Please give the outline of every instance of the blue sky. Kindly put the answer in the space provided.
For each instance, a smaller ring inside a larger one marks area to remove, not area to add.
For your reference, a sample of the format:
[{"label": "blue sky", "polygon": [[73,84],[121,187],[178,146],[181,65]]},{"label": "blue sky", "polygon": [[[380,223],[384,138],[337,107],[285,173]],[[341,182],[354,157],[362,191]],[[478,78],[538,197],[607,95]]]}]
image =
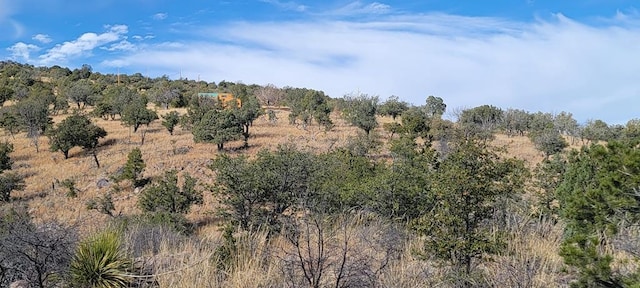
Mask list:
[{"label": "blue sky", "polygon": [[488,104],[503,107],[557,113],[568,110],[581,122],[598,119],[621,124],[632,118],[640,118],[640,16],[637,1],[609,0],[558,1],[554,0],[508,0],[485,1],[469,0],[377,1],[329,0],[325,1],[251,0],[223,1],[125,0],[0,0],[0,58],[36,65],[78,67],[86,63],[101,73],[140,73],[154,77],[164,75],[209,81],[240,81],[251,84],[304,87],[322,90],[332,97],[358,92],[379,96],[383,100],[392,95],[417,105],[423,104],[428,95],[440,96],[453,111]]}]

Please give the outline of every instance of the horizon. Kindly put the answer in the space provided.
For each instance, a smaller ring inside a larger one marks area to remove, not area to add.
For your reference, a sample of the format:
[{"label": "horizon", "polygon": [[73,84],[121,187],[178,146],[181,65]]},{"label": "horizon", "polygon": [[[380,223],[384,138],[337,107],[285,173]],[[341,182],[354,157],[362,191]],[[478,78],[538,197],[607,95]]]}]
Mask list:
[{"label": "horizon", "polygon": [[0,0],[0,59],[40,66],[61,66],[73,69],[89,63],[96,72],[107,74],[141,74],[153,78],[165,75],[174,80],[180,77],[218,83],[223,80],[250,84],[300,87],[322,90],[334,99],[355,91],[380,96],[382,102],[393,94],[414,105],[422,105],[429,94],[443,98],[449,108],[469,108],[486,104],[506,109],[511,108],[552,113],[569,112],[582,124],[590,119],[601,119],[610,124],[623,124],[630,119],[639,118],[634,106],[640,105],[640,66],[632,61],[640,54],[636,46],[640,39],[640,14],[632,1],[587,1],[583,3],[556,3],[552,1],[497,1],[483,4],[468,0],[452,3],[440,0],[421,3],[405,3],[401,1],[288,1],[268,0],[202,3],[140,0],[125,2],[121,0],[86,3],[76,0],[41,2]]}]

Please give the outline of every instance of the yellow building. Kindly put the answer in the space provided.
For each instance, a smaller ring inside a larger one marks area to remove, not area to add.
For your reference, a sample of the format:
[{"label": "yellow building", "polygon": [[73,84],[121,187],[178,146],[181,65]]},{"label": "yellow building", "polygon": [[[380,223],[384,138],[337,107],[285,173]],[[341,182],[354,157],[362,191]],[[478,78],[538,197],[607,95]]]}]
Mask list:
[{"label": "yellow building", "polygon": [[241,107],[242,103],[241,99],[237,98],[236,99],[232,93],[217,93],[213,92],[215,93],[198,93],[199,98],[200,97],[204,97],[216,99],[221,105],[225,108],[229,107],[230,104],[234,104],[235,101],[235,107]]}]

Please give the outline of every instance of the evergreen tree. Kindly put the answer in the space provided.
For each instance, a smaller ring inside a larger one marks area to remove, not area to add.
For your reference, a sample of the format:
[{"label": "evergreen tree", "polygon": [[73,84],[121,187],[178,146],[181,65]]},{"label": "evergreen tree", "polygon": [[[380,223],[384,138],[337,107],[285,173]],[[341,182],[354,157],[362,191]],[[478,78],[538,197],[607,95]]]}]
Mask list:
[{"label": "evergreen tree", "polygon": [[194,141],[197,142],[213,143],[217,145],[218,151],[222,151],[224,148],[224,144],[230,141],[235,140],[242,136],[243,129],[233,110],[229,109],[223,110],[212,110],[206,113],[193,129]]},{"label": "evergreen tree", "polygon": [[314,120],[326,129],[331,129],[333,124],[330,118],[330,114],[333,110],[331,105],[329,103],[330,98],[323,93],[325,92],[308,89],[296,88],[285,88],[285,99],[286,103],[291,109],[289,116],[289,120],[290,124],[295,125],[297,120],[301,120],[304,128],[311,124]]},{"label": "evergreen tree", "polygon": [[342,114],[345,119],[346,120],[353,125],[364,130],[366,134],[378,126],[378,123],[376,118],[378,103],[378,97],[371,97],[364,94],[358,95],[348,95],[344,97]]},{"label": "evergreen tree", "polygon": [[203,198],[202,191],[196,190],[197,180],[188,174],[184,174],[184,182],[181,188],[178,185],[178,177],[176,169],[165,172],[164,178],[152,186],[144,190],[139,200],[138,204],[143,211],[148,212],[155,212],[178,213],[184,214],[188,212],[192,204],[203,204]]},{"label": "evergreen tree", "polygon": [[25,186],[24,178],[16,173],[9,172],[5,172],[0,175],[0,202],[6,202],[10,201],[11,197],[10,196],[11,192],[16,190],[19,191],[24,190]]},{"label": "evergreen tree", "polygon": [[541,131],[534,131],[530,132],[529,137],[533,143],[536,148],[545,154],[545,159],[547,159],[552,155],[562,152],[564,148],[568,147],[568,144],[562,135],[556,130],[552,128]]},{"label": "evergreen tree", "polygon": [[579,274],[578,281],[572,286],[579,287],[625,287],[633,282],[640,280],[640,274],[622,274],[613,268],[614,252],[611,240],[617,233],[621,224],[631,225],[637,224],[640,219],[640,194],[637,189],[640,185],[640,152],[637,148],[637,142],[621,143],[613,141],[604,146],[595,144],[574,152],[569,156],[567,170],[557,191],[561,216],[566,222],[565,235],[561,245],[560,254],[568,265],[573,266]]},{"label": "evergreen tree", "polygon": [[13,144],[12,144],[8,142],[3,142],[1,143],[0,144],[0,173],[6,170],[10,170],[12,167],[13,162],[11,159],[9,154],[14,150]]},{"label": "evergreen tree", "polygon": [[173,135],[174,129],[180,121],[180,116],[178,112],[174,111],[171,112],[163,116],[163,119],[162,124],[167,130],[170,134],[171,135]]},{"label": "evergreen tree", "polygon": [[125,107],[122,113],[122,121],[125,125],[133,127],[135,133],[142,124],[148,125],[155,120],[159,118],[156,112],[145,107],[147,102],[140,99],[135,101],[134,101]]},{"label": "evergreen tree", "polygon": [[394,120],[405,111],[409,108],[409,104],[403,101],[400,101],[398,96],[392,96],[380,105],[378,111],[379,114],[385,116],[391,116],[393,120]]},{"label": "evergreen tree", "polygon": [[499,252],[505,241],[490,229],[490,223],[502,208],[501,203],[522,191],[526,174],[526,169],[521,161],[513,159],[501,160],[497,154],[491,151],[487,145],[477,141],[468,141],[460,144],[438,164],[437,169],[430,180],[433,205],[415,224],[419,233],[425,235],[425,253],[431,255],[438,260],[451,265],[459,280],[454,286],[471,287],[471,278],[477,263],[489,255]]},{"label": "evergreen tree", "polygon": [[0,107],[2,107],[5,101],[10,100],[13,96],[15,92],[14,90],[9,87],[3,86],[1,87],[0,88]]},{"label": "evergreen tree", "polygon": [[98,143],[98,139],[105,137],[107,133],[104,129],[95,125],[86,116],[78,114],[74,114],[61,121],[56,128],[49,131],[48,135],[50,139],[50,151],[61,151],[67,160],[69,156],[69,150],[74,147],[79,146],[91,150],[95,149]]},{"label": "evergreen tree", "polygon": [[446,105],[441,97],[429,96],[428,96],[426,100],[426,104],[424,108],[426,113],[428,117],[440,117],[445,113],[446,109]]},{"label": "evergreen tree", "polygon": [[262,110],[258,99],[254,96],[246,95],[245,97],[241,98],[242,102],[242,106],[235,109],[234,110],[237,119],[242,127],[242,134],[244,141],[244,148],[248,147],[248,140],[250,135],[249,130],[252,125],[254,120],[258,118],[262,114]]},{"label": "evergreen tree", "polygon": [[128,159],[124,167],[122,174],[119,178],[130,180],[135,187],[139,182],[139,178],[146,166],[142,158],[142,154],[140,149],[136,147],[128,154]]}]

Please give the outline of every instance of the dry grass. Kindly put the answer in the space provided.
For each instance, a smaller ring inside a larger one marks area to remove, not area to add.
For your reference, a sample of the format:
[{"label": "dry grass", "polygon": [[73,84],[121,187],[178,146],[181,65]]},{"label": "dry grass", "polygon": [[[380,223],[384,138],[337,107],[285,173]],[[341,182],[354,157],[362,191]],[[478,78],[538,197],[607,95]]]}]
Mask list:
[{"label": "dry grass", "polygon": [[[264,231],[235,233],[237,249],[230,267],[224,269],[216,264],[215,251],[222,241],[218,232],[201,236],[199,241],[191,240],[182,245],[165,245],[155,257],[164,260],[155,262],[163,265],[156,265],[157,280],[161,287],[308,287],[300,271],[300,264],[294,256],[295,246],[281,235],[269,239]],[[410,234],[403,237],[398,243],[389,238],[387,242],[375,240],[377,235],[385,234],[390,227],[383,222],[369,219],[365,222],[360,215],[348,215],[331,223],[323,222],[322,227],[326,237],[325,248],[333,248],[326,256],[325,268],[320,287],[332,287],[341,268],[342,251],[347,251],[344,271],[348,271],[342,283],[357,283],[358,287],[451,287],[448,269],[428,260],[416,258],[415,251],[420,248],[422,242],[420,238]],[[564,276],[562,259],[555,253],[560,241],[562,228],[549,222],[538,223],[530,222],[520,226],[514,225],[509,229],[513,238],[504,252],[481,266],[487,286],[496,287],[567,287],[570,279]],[[312,228],[311,247],[302,246],[304,256],[308,248],[315,252],[318,236]],[[391,254],[385,254],[385,250],[380,248],[390,244],[398,250]]]},{"label": "dry grass", "polygon": [[562,240],[563,226],[548,220],[539,220],[526,217],[511,217],[507,227],[509,238],[507,242],[507,248],[494,258],[494,261],[488,262],[484,265],[487,278],[493,287],[552,287],[565,286],[569,283],[563,272],[564,264],[563,259],[558,254],[558,249]]},{"label": "dry grass", "polygon": [[[177,248],[166,246],[157,257],[168,259],[172,257],[169,265],[155,268],[160,275],[157,279],[161,287],[304,287],[308,285],[300,269],[301,262],[296,258],[296,248],[291,242],[281,235],[269,239],[264,231],[235,233],[237,249],[230,267],[226,269],[221,268],[216,264],[215,249],[221,241],[219,234],[202,235],[204,240],[188,243]],[[329,241],[323,242],[324,248],[346,247],[346,249],[325,249],[324,273],[320,278],[321,287],[332,287],[340,270],[344,272],[342,283],[350,287],[354,285],[358,287],[424,287],[425,283],[437,283],[436,270],[429,262],[416,259],[413,254],[411,243],[381,242],[371,241],[378,234],[385,234],[390,229],[388,225],[378,221],[369,222],[364,226],[359,215],[337,219],[335,223],[321,222],[322,234],[311,233],[310,247],[302,246],[303,255],[311,251],[316,251],[319,237]],[[380,247],[391,246],[399,249],[390,254]],[[341,258],[346,250],[345,258]],[[304,258],[310,261],[314,259]],[[317,257],[315,253],[312,258]]]},{"label": "dry grass", "polygon": [[[54,218],[68,223],[85,222],[87,226],[94,226],[91,222],[100,223],[106,221],[107,216],[85,209],[85,203],[89,200],[109,192],[110,188],[99,189],[96,184],[99,179],[107,179],[125,164],[128,153],[135,147],[141,148],[146,167],[143,177],[152,179],[161,176],[164,171],[171,169],[187,172],[196,177],[203,183],[211,183],[211,171],[206,167],[210,160],[218,154],[215,145],[194,142],[191,132],[177,128],[173,136],[170,136],[159,120],[147,127],[142,125],[137,133],[133,133],[131,128],[123,126],[120,121],[94,119],[94,123],[108,131],[108,136],[101,140],[98,155],[101,167],[97,168],[91,155],[78,148],[71,149],[69,159],[64,159],[61,153],[48,151],[48,138],[39,137],[40,151],[36,152],[31,140],[25,137],[24,133],[16,135],[14,139],[5,135],[5,139],[14,143],[15,151],[11,156],[15,161],[14,171],[26,176],[26,190],[12,194],[19,200],[28,202],[31,214],[39,221]],[[235,141],[226,145],[226,153],[253,155],[262,149],[275,149],[278,145],[292,143],[303,149],[320,153],[328,151],[333,148],[346,145],[351,137],[356,136],[359,130],[333,114],[335,127],[329,131],[315,125],[304,128],[288,124],[288,110],[276,110],[278,120],[274,123],[269,122],[264,116],[256,120],[251,128],[250,148],[242,149],[243,141]],[[542,155],[534,149],[527,137],[509,137],[498,135],[494,144],[507,147],[510,154],[522,159],[533,165],[542,159]],[[137,196],[133,188],[124,184],[122,190],[112,195],[117,214],[129,215],[137,212],[136,204]],[[205,204],[194,208],[189,218],[201,224],[211,221],[210,215],[215,204],[209,193],[205,193]],[[67,198],[65,189],[57,184],[64,179],[73,179],[80,191],[77,198]],[[375,132],[382,136],[383,141],[389,139],[387,134],[380,126]],[[384,148],[379,152],[381,157],[388,157],[388,151]],[[171,111],[154,108],[161,116]],[[58,122],[68,115],[54,116],[54,122]],[[141,146],[141,132],[145,132],[145,143]],[[381,123],[390,122],[390,118],[379,118]],[[179,113],[185,113],[185,109],[179,109]]]},{"label": "dry grass", "polygon": [[[87,232],[102,228],[110,217],[85,208],[87,200],[112,192],[117,214],[129,215],[138,213],[136,191],[129,184],[123,184],[119,192],[113,192],[111,188],[97,188],[96,181],[106,179],[124,165],[128,153],[135,147],[141,148],[146,167],[143,177],[154,179],[169,169],[176,169],[196,177],[203,185],[211,183],[212,172],[205,166],[218,154],[215,145],[194,143],[192,133],[177,128],[172,137],[158,121],[139,129],[146,132],[145,144],[141,146],[141,132],[134,134],[118,121],[93,119],[97,125],[107,130],[108,136],[101,140],[98,155],[101,167],[97,168],[91,156],[78,148],[71,149],[69,159],[63,159],[61,152],[49,152],[47,137],[40,137],[40,152],[36,152],[30,140],[23,134],[4,138],[14,144],[15,150],[11,155],[15,171],[26,176],[26,190],[12,193],[15,199],[28,204],[30,213],[38,221],[53,219],[77,225]],[[214,217],[217,204],[211,193],[205,193],[205,203],[192,209],[188,218],[198,224],[197,237],[178,246],[166,244],[156,256],[167,260],[156,270],[161,274],[157,279],[161,287],[282,287],[287,281],[282,262],[291,246],[284,238],[268,239],[265,232],[257,232],[237,235],[239,250],[231,270],[219,270],[212,256],[221,242],[218,218]],[[482,268],[498,287],[506,287],[513,283],[527,281],[532,285],[520,287],[551,287],[563,283],[560,274],[562,262],[556,252],[559,243],[561,227],[545,223],[539,224],[548,226],[531,229],[514,230],[507,252]],[[235,141],[226,145],[226,153],[254,155],[262,149],[275,149],[278,145],[293,143],[308,151],[324,152],[345,144],[360,131],[333,114],[335,127],[329,131],[315,125],[305,129],[288,124],[288,110],[277,110],[278,121],[271,123],[264,116],[256,120],[251,128],[250,148],[242,149],[242,141]],[[425,283],[436,286],[443,286],[445,271],[436,267],[433,263],[415,258],[414,249],[421,242],[417,238],[410,236],[403,240],[402,251],[375,276],[377,285],[384,287],[424,287]],[[381,226],[359,224],[348,218],[342,227],[354,236],[347,241],[353,254],[374,258],[360,259],[366,263],[378,261],[379,253],[364,235]],[[509,155],[525,160],[531,167],[543,159],[543,155],[534,148],[528,138],[497,135],[494,145],[506,147]],[[57,182],[72,178],[80,192],[76,198],[67,197],[65,189]],[[390,137],[380,126],[376,130],[385,142]],[[161,116],[171,111],[154,108]],[[384,147],[379,153],[383,158],[389,155]],[[380,123],[389,122],[391,118],[379,118]],[[61,121],[66,115],[54,117],[55,122]],[[544,228],[546,232],[537,231]]]},{"label": "dry grass", "polygon": [[[14,171],[26,176],[26,190],[12,193],[14,197],[29,204],[31,214],[38,220],[55,218],[68,223],[84,222],[83,226],[91,226],[95,223],[103,223],[107,216],[85,209],[85,204],[88,200],[110,192],[109,188],[100,189],[95,185],[99,179],[107,179],[125,164],[128,153],[135,147],[141,148],[146,167],[143,177],[152,179],[161,176],[164,171],[171,169],[187,172],[196,177],[203,183],[210,183],[211,175],[207,165],[218,153],[214,144],[194,143],[191,132],[178,128],[171,137],[159,120],[154,122],[148,127],[143,126],[134,134],[131,128],[125,127],[118,121],[94,119],[94,123],[108,131],[108,136],[101,140],[98,155],[101,167],[97,168],[90,154],[79,148],[71,149],[69,159],[64,159],[61,153],[48,151],[48,139],[44,136],[39,138],[39,153],[23,132],[13,137],[5,136],[5,140],[12,142],[16,150],[10,155],[15,162]],[[242,149],[243,141],[235,141],[226,145],[226,153],[253,155],[262,149],[275,149],[279,144],[293,143],[307,150],[321,152],[345,144],[348,139],[357,132],[357,128],[349,126],[341,119],[334,119],[336,125],[330,132],[314,125],[305,130],[288,124],[288,111],[277,111],[278,119],[276,123],[270,123],[264,116],[256,120],[251,128],[251,136],[248,149]],[[133,188],[124,184],[121,191],[114,194],[113,198],[117,214],[132,214],[137,212],[136,203],[137,198]],[[189,217],[196,222],[208,221],[215,203],[207,192],[204,206],[195,207]],[[73,179],[80,191],[77,198],[67,198],[65,189],[57,184],[64,179]],[[56,123],[68,115],[61,115],[53,118]],[[141,134],[146,131],[145,143],[141,146]],[[157,110],[160,115],[166,114],[170,110]],[[178,112],[185,113],[184,109]]]}]

